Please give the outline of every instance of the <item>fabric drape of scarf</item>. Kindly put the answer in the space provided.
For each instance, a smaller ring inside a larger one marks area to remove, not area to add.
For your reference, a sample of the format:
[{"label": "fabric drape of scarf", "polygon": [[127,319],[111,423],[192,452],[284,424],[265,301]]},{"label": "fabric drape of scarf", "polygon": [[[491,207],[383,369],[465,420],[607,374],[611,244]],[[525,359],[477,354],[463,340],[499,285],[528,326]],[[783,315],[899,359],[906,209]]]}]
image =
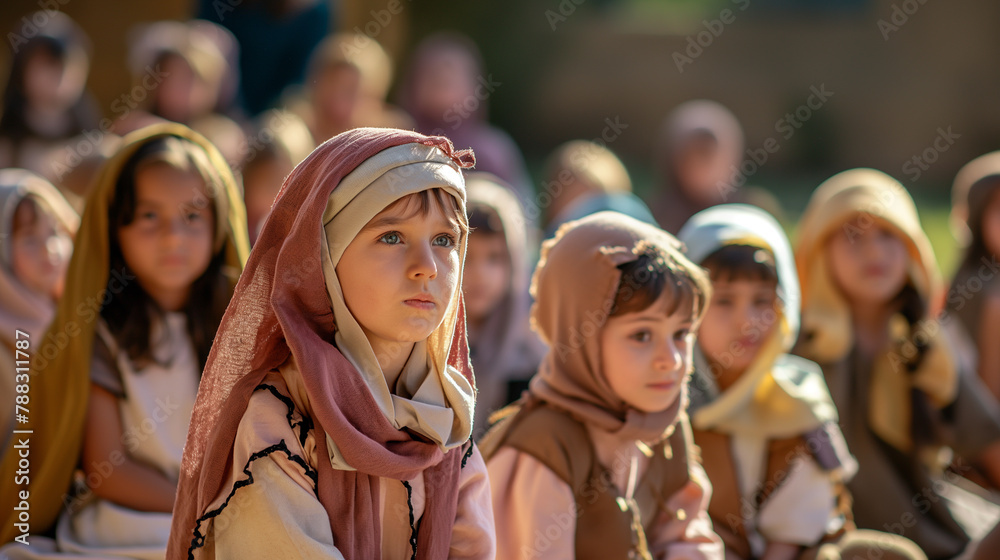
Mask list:
[{"label": "fabric drape of scarf", "polygon": [[[427,491],[425,510],[418,531],[417,558],[446,557],[456,510],[461,447],[471,435],[473,391],[460,289],[451,297],[442,323],[424,343],[416,343],[398,384],[408,395],[392,394],[358,322],[347,311],[336,275],[336,263],[360,229],[383,208],[402,197],[431,188],[443,188],[465,212],[464,184],[460,171],[475,162],[470,151],[456,151],[449,140],[400,130],[367,128],[347,131],[322,144],[286,178],[226,313],[204,373],[188,437],[167,557],[178,560],[204,544],[211,516],[205,509],[220,493],[234,490],[223,486],[233,465],[227,464],[238,427],[251,394],[266,374],[294,356],[317,428],[326,435],[317,439],[319,460],[317,494],[329,517],[334,545],[348,558],[378,558],[380,553],[379,478],[406,480],[424,474]],[[465,234],[458,245],[464,259]]]},{"label": "fabric drape of scarf", "polygon": [[[205,150],[222,183],[211,189],[216,214],[215,251],[226,250],[226,268],[234,283],[249,252],[245,214],[235,179],[218,150],[200,135],[181,125],[167,124],[148,127],[132,133],[123,140],[123,147],[101,168],[94,187],[88,196],[67,275],[69,280],[46,335],[32,340],[30,421],[19,428],[30,430],[32,466],[28,488],[15,485],[13,476],[0,480],[0,503],[14,504],[18,490],[30,490],[32,533],[44,532],[55,523],[79,459],[90,391],[89,369],[100,302],[115,295],[109,288],[110,272],[109,210],[122,169],[136,151],[153,139],[169,136],[185,139]],[[13,510],[4,513],[2,541],[9,541],[14,537]],[[14,473],[18,460],[17,453],[7,453],[3,459],[3,472]]]},{"label": "fabric drape of scarf", "polygon": [[716,251],[729,245],[747,245],[768,251],[774,258],[778,279],[779,308],[775,315],[776,326],[753,362],[734,384],[721,394],[712,377],[708,363],[699,346],[696,355],[696,372],[692,382],[692,403],[694,409],[697,400],[705,400],[691,413],[692,427],[701,430],[712,430],[732,434],[743,434],[768,439],[781,439],[804,433],[819,427],[824,423],[837,421],[837,412],[819,368],[789,368],[780,358],[792,349],[798,335],[799,325],[800,291],[791,248],[780,225],[763,210],[744,204],[728,204],[714,207],[696,214],[681,230],[679,238],[687,248],[686,254],[694,263],[700,263]]},{"label": "fabric drape of scarf", "polygon": [[[802,217],[795,255],[803,296],[802,328],[805,335],[799,346],[803,356],[823,364],[843,360],[855,345],[850,306],[837,287],[827,264],[827,246],[831,236],[857,218],[857,227],[886,226],[904,242],[908,255],[907,279],[927,304],[926,320],[938,314],[932,303],[940,301],[941,281],[929,240],[921,228],[915,204],[903,186],[884,173],[870,169],[855,169],[836,174],[816,189]],[[917,388],[927,395],[933,404],[942,407],[953,401],[957,390],[957,369],[941,329],[911,327],[900,314],[890,321],[891,346],[876,358],[872,375],[869,421],[874,432],[886,442],[903,452],[910,452],[913,446],[911,389]],[[912,355],[903,347],[917,332],[931,340],[917,371],[908,372],[902,357]]]}]

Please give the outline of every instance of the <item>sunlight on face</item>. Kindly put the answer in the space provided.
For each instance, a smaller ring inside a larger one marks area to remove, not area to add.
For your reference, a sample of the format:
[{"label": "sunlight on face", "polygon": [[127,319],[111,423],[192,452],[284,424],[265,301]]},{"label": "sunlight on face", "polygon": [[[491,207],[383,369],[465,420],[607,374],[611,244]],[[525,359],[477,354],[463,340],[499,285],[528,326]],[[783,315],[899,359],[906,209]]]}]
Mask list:
[{"label": "sunlight on face", "polygon": [[878,222],[863,221],[859,219],[847,222],[828,241],[827,257],[830,270],[836,284],[851,304],[882,306],[887,304],[898,295],[906,282],[908,253],[904,242],[892,228]]},{"label": "sunlight on face", "polygon": [[215,216],[212,206],[203,202],[209,199],[204,181],[197,173],[179,170],[165,165],[153,165],[139,170],[135,178],[136,206],[132,222],[118,229],[118,241],[125,261],[145,291],[165,310],[175,310],[186,303],[192,285],[207,269],[212,258],[215,227]]},{"label": "sunlight on face", "polygon": [[347,308],[362,328],[376,354],[400,344],[409,344],[426,339],[441,323],[450,300],[458,287],[461,229],[452,212],[444,208],[431,196],[430,208],[426,215],[418,211],[416,198],[410,198],[379,213],[362,229],[346,249],[336,268]]},{"label": "sunlight on face", "polygon": [[611,388],[619,398],[630,406],[643,412],[658,412],[669,408],[678,397],[691,367],[694,338],[690,313],[685,310],[678,310],[673,314],[668,314],[669,304],[668,296],[665,292],[646,310],[609,317],[600,334],[602,370]]},{"label": "sunlight on face", "polygon": [[61,295],[64,287],[65,276],[72,248],[72,242],[67,233],[63,231],[55,219],[38,203],[28,205],[23,200],[14,212],[14,231],[11,238],[11,264],[14,274],[22,284],[37,294],[56,301]]},{"label": "sunlight on face", "polygon": [[467,315],[471,323],[479,323],[486,319],[496,308],[510,289],[511,281],[511,264],[506,241],[502,233],[485,233],[473,232],[469,238],[463,278],[463,288]]},{"label": "sunlight on face", "polygon": [[780,317],[777,306],[776,286],[774,282],[754,279],[714,280],[712,298],[698,331],[698,342],[721,388],[726,389],[752,364],[764,342],[770,337],[777,327]]}]

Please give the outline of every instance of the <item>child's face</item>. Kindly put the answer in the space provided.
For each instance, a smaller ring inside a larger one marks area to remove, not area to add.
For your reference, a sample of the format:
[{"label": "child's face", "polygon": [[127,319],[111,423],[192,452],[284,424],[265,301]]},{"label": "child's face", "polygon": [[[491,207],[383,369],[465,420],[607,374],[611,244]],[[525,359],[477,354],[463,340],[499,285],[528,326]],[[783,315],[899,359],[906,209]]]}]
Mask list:
[{"label": "child's face", "polygon": [[458,224],[451,212],[443,208],[431,197],[430,208],[426,215],[416,211],[416,200],[410,199],[382,211],[367,224],[347,247],[336,268],[347,307],[364,331],[376,355],[404,344],[425,340],[442,322],[447,306],[458,286],[460,267],[459,245],[461,234]]},{"label": "child's face", "polygon": [[830,271],[836,284],[848,301],[855,305],[884,306],[899,294],[907,279],[907,249],[901,238],[890,228],[877,222],[852,220],[834,233],[828,242],[827,256]]},{"label": "child's face", "polygon": [[14,218],[14,224],[25,224],[21,227],[15,227],[11,245],[12,266],[14,274],[27,288],[40,295],[56,300],[62,295],[65,276],[71,250],[71,242],[68,236],[58,228],[56,220],[38,204],[31,205],[22,203],[17,208]]},{"label": "child's face", "polygon": [[417,80],[415,93],[419,109],[425,114],[444,119],[449,112],[460,108],[474,96],[476,73],[476,63],[468,54],[456,49],[449,49],[437,53],[431,62],[426,64],[424,74]]},{"label": "child's face", "polygon": [[712,298],[698,331],[698,342],[714,372],[727,379],[717,379],[724,389],[752,364],[764,342],[770,337],[776,328],[780,316],[777,307],[776,287],[774,282],[755,279],[738,279],[726,280],[714,280]]},{"label": "child's face", "polygon": [[267,216],[270,211],[271,206],[282,185],[285,176],[291,171],[293,166],[289,164],[282,158],[276,157],[257,162],[251,167],[246,170],[243,176],[244,194],[249,230],[254,233],[260,224]]},{"label": "child's face", "polygon": [[203,180],[198,174],[155,164],[141,169],[135,177],[136,207],[132,223],[118,229],[118,240],[125,261],[143,289],[165,310],[177,310],[186,303],[192,283],[204,273],[212,259],[215,216]]},{"label": "child's face", "polygon": [[600,332],[602,370],[611,388],[619,398],[630,406],[643,412],[657,412],[669,408],[678,397],[692,362],[693,338],[691,317],[682,310],[668,315],[668,295],[664,294],[646,310],[610,317]]},{"label": "child's face", "polygon": [[699,201],[711,202],[717,200],[722,192],[719,185],[728,186],[731,180],[733,171],[730,167],[732,163],[725,152],[719,148],[715,139],[708,137],[697,137],[689,141],[677,158],[676,171],[680,186],[686,191],[688,195]]},{"label": "child's face", "polygon": [[198,76],[187,61],[180,56],[170,55],[164,57],[161,62],[162,70],[166,77],[158,87],[157,96],[157,102],[160,113],[165,118],[178,122],[188,122],[211,111],[218,93],[208,84]]},{"label": "child's face", "polygon": [[60,85],[64,74],[64,63],[44,49],[37,49],[31,54],[26,66],[24,80],[24,88],[26,96],[32,103],[40,107],[48,107],[59,102]]},{"label": "child's face", "polygon": [[1000,255],[1000,188],[997,188],[992,194],[988,202],[982,218],[983,237],[987,251],[993,255]]},{"label": "child's face", "polygon": [[321,119],[337,123],[349,123],[356,111],[361,100],[362,93],[361,84],[361,75],[357,68],[341,64],[325,70],[321,72],[314,85],[313,102]]},{"label": "child's face", "polygon": [[502,233],[479,233],[473,232],[469,237],[463,277],[463,289],[467,316],[471,322],[476,323],[485,319],[496,307],[510,289],[511,279],[511,263],[505,238]]}]

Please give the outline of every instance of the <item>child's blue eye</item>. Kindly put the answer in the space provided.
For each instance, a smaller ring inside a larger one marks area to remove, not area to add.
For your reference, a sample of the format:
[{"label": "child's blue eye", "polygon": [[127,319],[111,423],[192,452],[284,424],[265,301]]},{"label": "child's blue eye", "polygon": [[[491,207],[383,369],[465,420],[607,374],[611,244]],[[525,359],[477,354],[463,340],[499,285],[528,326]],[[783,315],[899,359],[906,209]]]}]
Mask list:
[{"label": "child's blue eye", "polygon": [[378,241],[391,245],[399,244],[401,242],[401,238],[398,232],[389,232],[380,237]]},{"label": "child's blue eye", "polygon": [[202,218],[202,214],[195,212],[193,213],[189,213],[186,217],[187,221],[194,221],[198,220]]},{"label": "child's blue eye", "polygon": [[139,214],[138,218],[142,220],[152,220],[156,218],[157,216],[155,212],[147,211],[148,212],[143,212]]},{"label": "child's blue eye", "polygon": [[447,247],[452,247],[455,243],[455,239],[453,235],[447,234],[442,234],[434,239],[432,243],[436,246]]},{"label": "child's blue eye", "polygon": [[691,333],[690,329],[681,329],[683,330],[675,331],[674,336],[675,340],[682,340],[687,338]]}]

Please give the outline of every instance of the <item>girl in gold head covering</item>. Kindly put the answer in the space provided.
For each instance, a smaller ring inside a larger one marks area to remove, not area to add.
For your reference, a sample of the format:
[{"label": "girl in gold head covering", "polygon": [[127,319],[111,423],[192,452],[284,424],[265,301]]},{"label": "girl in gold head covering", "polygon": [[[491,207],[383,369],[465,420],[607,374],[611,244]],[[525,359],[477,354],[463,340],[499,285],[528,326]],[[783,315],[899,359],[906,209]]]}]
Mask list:
[{"label": "girl in gold head covering", "polygon": [[[982,510],[970,509],[974,496],[961,494],[943,478],[947,457],[942,446],[949,444],[960,457],[971,462],[983,459],[988,471],[996,472],[996,462],[990,460],[1000,440],[1000,414],[986,401],[974,375],[958,372],[950,346],[936,317],[935,302],[941,301],[941,283],[929,241],[922,230],[913,200],[900,183],[883,173],[869,169],[855,169],[835,175],[816,189],[802,218],[795,255],[802,292],[802,335],[797,352],[821,365],[839,414],[841,429],[861,468],[849,485],[854,498],[854,514],[859,527],[898,533],[916,542],[932,558],[950,558],[962,552],[972,536],[992,524]],[[957,496],[962,496],[963,507],[948,507]],[[955,517],[962,510],[976,512],[971,516]]]},{"label": "girl in gold head covering", "polygon": [[[68,273],[69,282],[47,333],[32,334],[28,422],[19,425],[30,450],[30,467],[25,477],[3,477],[0,498],[4,504],[30,503],[30,519],[25,521],[17,511],[5,513],[3,541],[18,540],[0,553],[14,559],[54,556],[114,558],[162,558],[168,537],[186,433],[202,368],[248,251],[244,213],[233,176],[219,152],[201,136],[178,124],[145,128],[127,137],[125,146],[103,167],[87,202]],[[20,468],[23,455],[7,447],[2,470],[10,473]],[[59,517],[54,541],[37,536],[49,530]],[[70,489],[77,465],[83,468],[76,489]]]}]

